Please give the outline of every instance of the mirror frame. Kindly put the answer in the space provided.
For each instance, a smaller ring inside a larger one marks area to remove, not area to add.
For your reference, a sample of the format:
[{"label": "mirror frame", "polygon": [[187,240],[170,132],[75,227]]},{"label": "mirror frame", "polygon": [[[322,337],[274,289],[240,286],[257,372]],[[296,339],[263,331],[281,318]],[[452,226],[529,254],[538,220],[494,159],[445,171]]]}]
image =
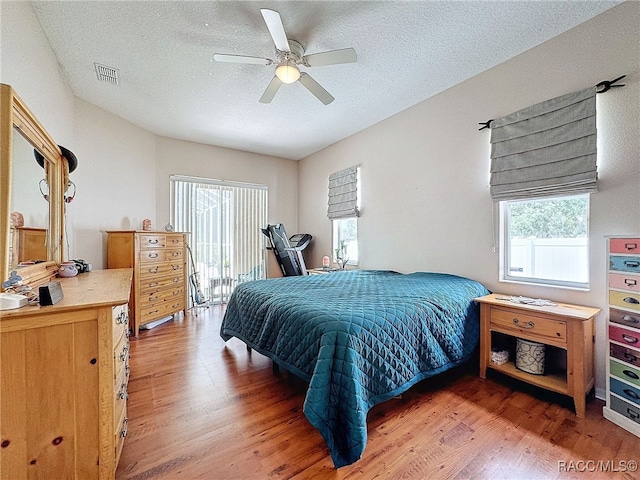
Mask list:
[{"label": "mirror frame", "polygon": [[9,248],[11,184],[13,139],[15,128],[36,149],[42,154],[46,162],[45,169],[49,192],[49,215],[47,245],[47,264],[55,263],[60,264],[63,258],[64,240],[64,181],[68,176],[68,164],[59,147],[11,86],[4,84],[0,84],[0,212],[2,230],[0,237],[0,270],[3,282],[9,275]]}]

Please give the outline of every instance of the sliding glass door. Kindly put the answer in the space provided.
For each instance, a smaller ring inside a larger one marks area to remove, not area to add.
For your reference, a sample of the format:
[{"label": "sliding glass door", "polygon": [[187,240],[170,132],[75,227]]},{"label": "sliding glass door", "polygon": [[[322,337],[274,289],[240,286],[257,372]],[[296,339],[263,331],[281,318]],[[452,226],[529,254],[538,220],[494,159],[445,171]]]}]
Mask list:
[{"label": "sliding glass door", "polygon": [[211,303],[223,303],[227,301],[236,285],[241,282],[265,277],[265,242],[261,229],[267,225],[267,186],[245,184],[193,177],[171,176],[172,222],[176,231],[189,232],[189,245],[193,258],[193,266],[189,258],[189,275],[192,303],[195,298],[195,286],[199,285],[204,297]]}]

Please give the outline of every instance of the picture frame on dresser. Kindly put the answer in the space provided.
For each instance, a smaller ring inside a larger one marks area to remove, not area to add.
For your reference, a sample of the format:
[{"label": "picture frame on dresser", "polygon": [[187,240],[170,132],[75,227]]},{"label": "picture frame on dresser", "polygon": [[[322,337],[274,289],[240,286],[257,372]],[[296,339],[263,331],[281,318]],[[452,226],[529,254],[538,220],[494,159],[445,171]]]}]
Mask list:
[{"label": "picture frame on dresser", "polygon": [[603,408],[603,416],[619,426],[640,437],[640,234],[635,235],[607,236],[607,334],[606,397],[606,404]]}]

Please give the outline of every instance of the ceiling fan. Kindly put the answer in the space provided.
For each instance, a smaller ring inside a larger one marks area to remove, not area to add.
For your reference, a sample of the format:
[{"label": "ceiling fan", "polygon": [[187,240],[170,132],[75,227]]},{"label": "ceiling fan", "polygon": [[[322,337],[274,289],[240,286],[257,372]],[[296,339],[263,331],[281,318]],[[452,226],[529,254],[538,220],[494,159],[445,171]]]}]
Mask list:
[{"label": "ceiling fan", "polygon": [[275,45],[276,51],[276,60],[250,56],[215,53],[213,58],[219,62],[265,65],[276,65],[275,75],[260,98],[260,103],[270,103],[283,83],[290,84],[298,81],[325,105],[329,105],[335,98],[330,94],[308,74],[300,71],[299,66],[312,67],[356,62],[357,58],[355,50],[351,48],[329,51],[308,55],[304,55],[304,49],[300,43],[292,39],[288,39],[279,13],[269,9],[261,9],[262,15]]}]

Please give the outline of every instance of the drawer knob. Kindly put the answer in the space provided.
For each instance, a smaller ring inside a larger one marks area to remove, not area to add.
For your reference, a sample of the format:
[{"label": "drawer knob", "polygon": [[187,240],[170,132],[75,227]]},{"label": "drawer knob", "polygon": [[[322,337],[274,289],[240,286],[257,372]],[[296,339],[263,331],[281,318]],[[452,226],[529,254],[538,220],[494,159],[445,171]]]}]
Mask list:
[{"label": "drawer knob", "polygon": [[635,372],[628,370],[623,370],[623,373],[627,376],[635,380],[636,380],[640,379],[640,378]]},{"label": "drawer knob", "polygon": [[625,297],[623,300],[624,302],[632,304],[640,304],[640,300],[637,299],[633,297]]},{"label": "drawer knob", "polygon": [[154,252],[155,253],[152,253],[148,254],[148,257],[151,258],[158,258],[159,254]]},{"label": "drawer knob", "polygon": [[148,269],[149,273],[157,273],[159,268],[157,267],[153,268],[150,268]]},{"label": "drawer knob", "polygon": [[125,438],[127,436],[128,424],[128,418],[125,418],[123,422],[123,427],[125,427],[121,430],[120,435],[121,438]]},{"label": "drawer knob", "polygon": [[636,324],[640,323],[640,320],[637,318],[630,315],[624,315],[622,318],[623,321],[630,323]]},{"label": "drawer knob", "polygon": [[518,318],[514,318],[513,321],[514,324],[522,328],[526,328],[529,329],[534,328],[535,325],[533,321],[530,321],[526,323],[520,323],[519,319]]},{"label": "drawer knob", "polygon": [[638,357],[629,353],[625,353],[624,355],[625,359],[631,363],[634,363],[638,361]]},{"label": "drawer knob", "polygon": [[640,413],[639,413],[636,411],[629,408],[627,408],[627,415],[632,419],[636,419],[640,418]]},{"label": "drawer knob", "polygon": [[638,244],[636,243],[625,243],[625,245],[624,245],[627,250],[634,250],[638,248]]},{"label": "drawer knob", "polygon": [[640,399],[640,395],[639,395],[634,391],[630,389],[623,389],[623,392],[630,397],[636,399]]},{"label": "drawer knob", "polygon": [[622,338],[625,342],[629,343],[634,344],[638,342],[638,338],[627,334],[622,333]]},{"label": "drawer knob", "polygon": [[625,266],[635,268],[640,266],[640,261],[632,260],[626,260],[623,262]]},{"label": "drawer knob", "polygon": [[627,278],[626,279],[625,277],[624,282],[627,286],[635,286],[637,285],[637,281],[633,279]]},{"label": "drawer knob", "polygon": [[159,243],[159,239],[149,239],[148,242],[150,244],[157,244]]}]

